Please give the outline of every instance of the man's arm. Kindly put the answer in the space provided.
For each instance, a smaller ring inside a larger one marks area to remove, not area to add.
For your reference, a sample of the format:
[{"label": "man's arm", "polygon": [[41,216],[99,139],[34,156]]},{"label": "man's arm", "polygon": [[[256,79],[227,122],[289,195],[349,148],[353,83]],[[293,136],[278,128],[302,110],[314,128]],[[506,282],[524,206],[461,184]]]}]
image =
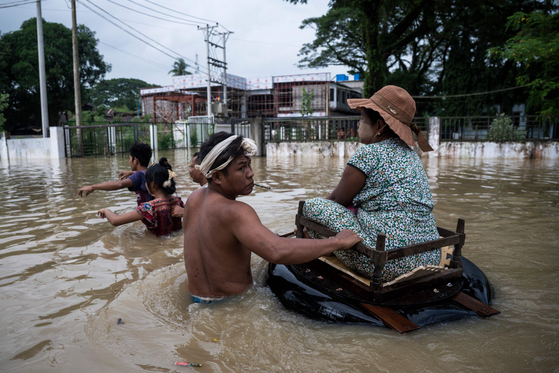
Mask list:
[{"label": "man's arm", "polygon": [[77,195],[81,197],[87,196],[96,190],[104,190],[108,191],[113,190],[117,190],[125,188],[129,188],[133,186],[133,182],[129,178],[124,180],[114,181],[110,181],[95,185],[89,186],[84,186],[80,188]]},{"label": "man's arm", "polygon": [[106,218],[113,226],[117,226],[137,221],[142,219],[142,215],[136,210],[131,211],[121,215],[115,213],[110,210],[105,208],[98,211],[98,215],[102,218]]},{"label": "man's arm", "polygon": [[335,236],[329,239],[303,239],[283,238],[279,237],[269,230],[262,224],[255,211],[248,205],[241,203],[233,209],[238,213],[235,213],[231,222],[234,236],[239,240],[242,245],[269,262],[281,264],[296,264],[308,262],[324,255],[328,255],[336,250],[342,250],[350,248],[362,240],[355,232],[348,230],[343,230]]}]

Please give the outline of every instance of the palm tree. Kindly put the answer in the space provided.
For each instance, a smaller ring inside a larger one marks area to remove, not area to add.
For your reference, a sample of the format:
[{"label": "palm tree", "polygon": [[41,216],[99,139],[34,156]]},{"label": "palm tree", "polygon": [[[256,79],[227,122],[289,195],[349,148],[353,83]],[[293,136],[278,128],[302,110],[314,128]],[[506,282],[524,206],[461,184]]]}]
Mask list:
[{"label": "palm tree", "polygon": [[191,75],[192,73],[186,70],[189,65],[187,64],[183,58],[178,58],[178,60],[174,62],[173,67],[174,68],[167,73],[174,75],[173,76]]}]

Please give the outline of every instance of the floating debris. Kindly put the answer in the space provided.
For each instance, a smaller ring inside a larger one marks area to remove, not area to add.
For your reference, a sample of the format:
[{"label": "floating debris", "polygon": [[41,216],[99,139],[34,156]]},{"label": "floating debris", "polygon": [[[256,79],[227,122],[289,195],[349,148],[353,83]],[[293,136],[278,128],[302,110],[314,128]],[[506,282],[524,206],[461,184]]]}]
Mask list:
[{"label": "floating debris", "polygon": [[117,325],[123,325],[126,323],[120,318],[118,318],[117,323]]},{"label": "floating debris", "polygon": [[175,365],[182,366],[186,366],[201,367],[202,365],[203,364],[199,364],[188,362],[176,362]]}]

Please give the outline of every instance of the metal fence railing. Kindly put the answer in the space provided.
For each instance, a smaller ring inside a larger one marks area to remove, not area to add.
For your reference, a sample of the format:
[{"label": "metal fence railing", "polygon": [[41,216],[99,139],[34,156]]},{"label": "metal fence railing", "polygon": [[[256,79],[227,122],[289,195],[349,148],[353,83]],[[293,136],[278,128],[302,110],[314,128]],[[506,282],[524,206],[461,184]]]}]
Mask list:
[{"label": "metal fence railing", "polygon": [[542,140],[555,139],[559,139],[559,117],[524,116],[492,116],[470,117],[444,117],[440,118],[440,139],[444,141],[446,140],[459,141],[494,141],[498,142],[509,141]]},{"label": "metal fence railing", "polygon": [[[64,131],[65,147],[66,157],[75,157],[99,155],[103,155],[128,152],[130,145],[136,141],[141,141],[140,139],[147,130],[147,125],[142,126],[143,123],[127,123],[97,124],[90,122],[84,122],[82,126],[78,127],[74,126],[65,126]],[[83,153],[80,151],[78,137],[81,137],[82,141]],[[149,133],[147,137],[149,140]]]},{"label": "metal fence railing", "polygon": [[[335,140],[358,141],[357,128],[357,124],[361,118],[360,116],[331,116],[329,117],[308,117],[286,118],[268,118],[264,119],[264,139],[266,142],[319,141],[331,141]],[[429,117],[417,117],[413,120],[424,133],[427,136]]]}]

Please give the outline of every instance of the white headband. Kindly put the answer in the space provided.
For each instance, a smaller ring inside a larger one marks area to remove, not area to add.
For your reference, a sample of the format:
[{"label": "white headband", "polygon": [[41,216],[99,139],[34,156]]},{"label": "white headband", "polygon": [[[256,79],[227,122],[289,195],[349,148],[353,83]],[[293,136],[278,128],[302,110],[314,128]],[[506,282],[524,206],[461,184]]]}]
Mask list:
[{"label": "white headband", "polygon": [[[236,135],[232,135],[224,140],[218,144],[205,156],[200,165],[196,165],[195,168],[200,170],[203,175],[207,178],[211,178],[213,171],[218,171],[226,168],[229,164],[234,158],[232,155],[225,163],[214,169],[210,170],[211,167],[215,161],[221,154],[238,136]],[[248,138],[243,138],[241,145],[241,149],[243,147],[245,156],[252,156],[256,154],[257,150],[256,143],[252,139]]]}]

